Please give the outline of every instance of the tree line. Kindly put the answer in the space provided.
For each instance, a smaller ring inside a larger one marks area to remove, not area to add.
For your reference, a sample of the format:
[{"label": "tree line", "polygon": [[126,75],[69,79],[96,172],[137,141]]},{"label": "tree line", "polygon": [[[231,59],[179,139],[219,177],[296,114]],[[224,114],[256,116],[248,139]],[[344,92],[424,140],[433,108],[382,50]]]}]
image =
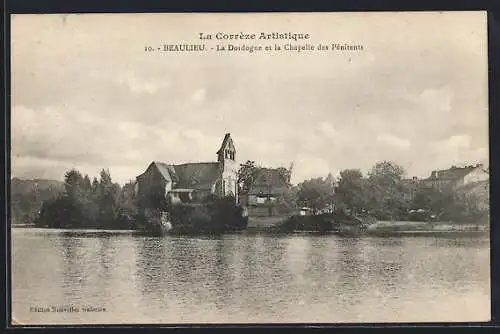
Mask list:
[{"label": "tree line", "polygon": [[[340,172],[340,176],[336,179],[331,173],[324,177],[313,178],[302,182],[295,186],[290,185],[290,190],[287,196],[288,202],[297,207],[308,207],[315,213],[319,213],[322,209],[332,207],[336,210],[347,210],[354,213],[364,213],[369,214],[379,220],[398,220],[402,221],[415,219],[415,211],[421,212],[440,220],[470,222],[479,220],[486,212],[485,207],[480,205],[481,199],[473,194],[458,194],[450,189],[439,190],[416,180],[408,180],[404,178],[406,173],[403,167],[391,161],[379,161],[365,175],[358,169],[347,169]],[[248,161],[240,166],[239,181],[243,193],[248,192],[258,172],[259,167],[252,161]],[[281,168],[284,177],[289,179],[291,171]]]},{"label": "tree line", "polygon": [[309,206],[315,209],[334,203],[336,210],[349,210],[355,213],[367,213],[379,220],[412,220],[419,217],[414,212],[422,212],[428,217],[444,221],[471,222],[477,221],[485,214],[487,209],[481,205],[481,199],[473,193],[457,193],[451,187],[442,189],[437,188],[417,180],[404,179],[405,172],[404,168],[390,161],[383,161],[375,164],[365,176],[359,169],[347,169],[340,172],[340,176],[333,185],[331,174],[325,178],[318,178],[305,181],[298,185],[297,198],[299,205]]},{"label": "tree line", "polygon": [[65,173],[64,180],[64,190],[57,196],[43,202],[38,217],[35,221],[35,225],[42,227],[65,228],[95,228],[118,229],[129,229],[134,228],[136,223],[133,216],[137,214],[137,208],[133,197],[134,185],[131,181],[122,187],[117,183],[113,182],[109,171],[103,169],[99,175],[99,180],[95,176],[91,182],[89,175],[82,175],[76,168]]},{"label": "tree line", "polygon": [[[401,166],[389,161],[383,161],[375,164],[365,176],[359,169],[347,169],[340,172],[340,176],[336,178],[330,174],[325,177],[312,178],[295,185],[290,184],[291,170],[282,167],[278,169],[290,189],[281,200],[287,201],[287,206],[311,208],[313,212],[318,213],[324,208],[332,206],[337,210],[347,210],[357,213],[368,213],[380,220],[412,220],[411,211],[422,210],[441,220],[462,221],[476,221],[485,214],[485,207],[480,205],[480,199],[472,194],[460,196],[451,191],[435,189],[420,182],[414,182],[404,179],[405,171]],[[89,176],[81,174],[78,170],[73,169],[65,172],[63,185],[52,183],[44,186],[33,187],[22,180],[12,179],[12,198],[11,213],[14,222],[33,222],[39,227],[75,228],[134,229],[138,227],[137,217],[142,206],[134,196],[135,182],[129,182],[122,187],[113,181],[108,170],[102,170],[99,175],[91,180]],[[248,161],[241,165],[238,175],[238,181],[240,194],[247,194],[258,175],[259,168],[254,161]],[[161,195],[162,202],[152,194],[153,198],[147,198],[149,203],[163,203],[165,198]],[[40,185],[45,181],[39,180]]]}]

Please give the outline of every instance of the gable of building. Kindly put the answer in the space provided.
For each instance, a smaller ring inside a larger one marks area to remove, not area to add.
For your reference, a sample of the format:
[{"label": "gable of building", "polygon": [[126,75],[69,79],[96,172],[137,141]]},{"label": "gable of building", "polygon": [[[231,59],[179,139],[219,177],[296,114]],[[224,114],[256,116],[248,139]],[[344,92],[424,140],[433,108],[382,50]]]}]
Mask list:
[{"label": "gable of building", "polygon": [[256,195],[260,194],[273,195],[281,195],[285,193],[289,190],[289,185],[285,175],[278,169],[262,168],[257,169],[255,178],[248,195]]},{"label": "gable of building", "polygon": [[136,180],[140,182],[142,180],[147,177],[159,177],[164,181],[172,182],[172,178],[169,172],[166,164],[159,162],[152,162],[146,169],[143,173],[136,177]]}]

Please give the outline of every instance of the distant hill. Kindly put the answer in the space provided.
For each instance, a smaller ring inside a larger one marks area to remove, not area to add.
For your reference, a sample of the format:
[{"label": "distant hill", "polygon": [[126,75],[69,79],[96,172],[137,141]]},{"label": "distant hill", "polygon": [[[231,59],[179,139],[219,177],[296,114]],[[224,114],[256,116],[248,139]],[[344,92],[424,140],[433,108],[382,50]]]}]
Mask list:
[{"label": "distant hill", "polygon": [[42,179],[35,179],[27,180],[16,178],[11,179],[11,210],[12,224],[17,224],[32,223],[36,218],[43,202],[46,200],[56,197],[64,191],[64,184],[62,181]]},{"label": "distant hill", "polygon": [[22,179],[13,177],[11,180],[11,191],[21,192],[24,193],[32,191],[37,189],[42,190],[52,188],[57,188],[64,191],[64,182],[62,181],[46,179]]}]

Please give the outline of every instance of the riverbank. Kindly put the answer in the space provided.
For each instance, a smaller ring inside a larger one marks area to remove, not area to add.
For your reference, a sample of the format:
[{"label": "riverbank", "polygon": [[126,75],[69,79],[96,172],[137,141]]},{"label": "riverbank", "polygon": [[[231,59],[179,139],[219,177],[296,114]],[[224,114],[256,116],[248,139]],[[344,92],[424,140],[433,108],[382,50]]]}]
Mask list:
[{"label": "riverbank", "polygon": [[301,233],[317,233],[347,235],[356,235],[360,234],[367,235],[392,235],[401,234],[424,235],[438,235],[463,233],[488,235],[489,231],[489,222],[481,221],[474,223],[450,222],[395,221],[379,221],[367,222],[364,228],[357,230],[358,225],[354,222],[349,223],[343,222],[336,224],[331,221],[315,220],[302,220],[298,222],[287,221],[285,224],[269,224],[262,222],[258,224],[249,224],[246,231],[252,233],[269,233],[276,234]]},{"label": "riverbank", "polygon": [[[379,221],[369,225],[362,235],[391,236],[426,235],[439,236],[462,235],[468,234],[473,235],[489,235],[489,224],[482,224],[478,223],[474,224],[467,223],[447,222],[425,222],[403,221]],[[250,234],[293,234],[297,233],[316,234],[320,232],[314,229],[309,230],[305,229],[300,231],[296,230],[292,230],[286,231],[278,229],[272,224],[249,224],[245,230],[226,232],[225,234],[245,233]],[[108,231],[138,234],[148,234],[142,230],[124,229],[76,228],[62,228],[40,227],[42,229],[68,231],[92,231],[93,234],[105,234],[110,232]],[[17,224],[11,226],[17,228],[39,228],[29,224]],[[324,233],[331,234],[336,234],[336,231],[324,231]],[[194,233],[198,235],[211,234],[213,233]],[[174,235],[182,235],[182,233],[171,233]]]},{"label": "riverbank", "polygon": [[33,223],[17,223],[15,224],[11,224],[11,227],[26,228],[33,228],[37,226]]},{"label": "riverbank", "polygon": [[368,226],[366,230],[371,231],[420,231],[424,230],[431,231],[448,231],[452,232],[477,231],[484,231],[489,230],[489,224],[477,223],[444,222],[426,222],[404,221],[377,221],[377,222]]}]

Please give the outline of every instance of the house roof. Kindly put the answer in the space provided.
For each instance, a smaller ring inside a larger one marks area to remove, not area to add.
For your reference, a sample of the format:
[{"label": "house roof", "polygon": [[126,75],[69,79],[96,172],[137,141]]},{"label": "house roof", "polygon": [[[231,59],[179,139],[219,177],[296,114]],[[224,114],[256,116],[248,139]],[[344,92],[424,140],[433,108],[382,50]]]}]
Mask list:
[{"label": "house roof", "polygon": [[[215,162],[201,163],[190,163],[175,165],[154,161],[151,165],[156,167],[161,176],[166,180],[175,182],[175,188],[194,189],[211,189],[214,183],[219,179],[220,173],[219,163]],[[139,179],[144,173],[138,176]]]},{"label": "house roof", "polygon": [[289,186],[285,176],[277,169],[263,168],[259,168],[256,172],[256,176],[252,186],[248,194],[255,195],[260,193],[267,194],[282,194],[289,190]]},{"label": "house roof", "polygon": [[449,169],[433,171],[428,179],[429,180],[443,180],[454,181],[464,177],[479,166],[469,166],[465,167],[453,167]]},{"label": "house roof", "polygon": [[178,165],[173,165],[173,168],[177,176],[177,181],[176,188],[210,189],[211,189],[213,185],[220,177],[220,165],[216,162],[210,162],[206,163],[189,163]]}]

